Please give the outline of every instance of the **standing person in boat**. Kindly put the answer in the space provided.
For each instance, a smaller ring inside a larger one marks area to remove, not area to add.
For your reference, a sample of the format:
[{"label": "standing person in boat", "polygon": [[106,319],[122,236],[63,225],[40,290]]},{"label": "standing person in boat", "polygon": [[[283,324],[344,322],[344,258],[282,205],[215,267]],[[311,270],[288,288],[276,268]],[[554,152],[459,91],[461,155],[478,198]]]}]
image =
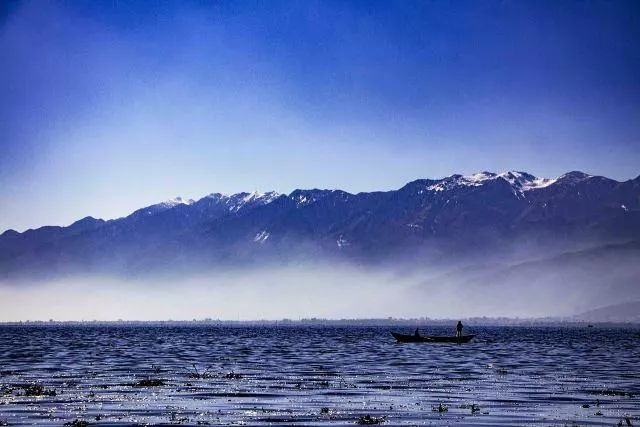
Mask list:
[{"label": "standing person in boat", "polygon": [[463,325],[461,321],[458,321],[457,325],[456,326],[456,337],[461,337],[462,335]]},{"label": "standing person in boat", "polygon": [[420,336],[419,331],[419,330],[417,327],[414,333],[415,338],[416,337],[419,337]]}]

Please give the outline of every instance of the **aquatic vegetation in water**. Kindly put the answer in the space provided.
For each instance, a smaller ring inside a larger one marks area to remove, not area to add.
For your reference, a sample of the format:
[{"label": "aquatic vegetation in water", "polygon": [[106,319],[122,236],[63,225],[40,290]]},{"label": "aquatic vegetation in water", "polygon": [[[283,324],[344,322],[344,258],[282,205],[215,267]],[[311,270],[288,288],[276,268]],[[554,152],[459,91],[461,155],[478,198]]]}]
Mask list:
[{"label": "aquatic vegetation in water", "polygon": [[600,390],[586,390],[586,392],[590,394],[606,396],[625,397],[629,397],[631,398],[635,396],[632,393],[620,390],[610,389],[604,389]]},{"label": "aquatic vegetation in water", "polygon": [[179,416],[182,415],[176,412],[171,412],[170,417],[170,421],[173,423],[177,423],[179,424],[189,422],[189,417]]},{"label": "aquatic vegetation in water", "polygon": [[474,403],[474,404],[467,405],[469,404],[464,404],[459,407],[462,409],[470,409],[472,414],[480,411],[480,409],[479,405]]},{"label": "aquatic vegetation in water", "polygon": [[166,381],[162,379],[143,379],[132,385],[135,387],[155,387],[162,386],[166,385]]},{"label": "aquatic vegetation in water", "polygon": [[191,379],[213,379],[217,378],[232,379],[242,379],[243,375],[233,371],[226,373],[214,373],[210,371],[211,367],[207,367],[202,373],[197,368],[195,364],[192,364],[192,370],[187,370],[187,377]]},{"label": "aquatic vegetation in water", "polygon": [[227,373],[224,377],[224,378],[229,379],[242,379],[243,377],[241,374],[235,373],[233,371],[229,373]]},{"label": "aquatic vegetation in water", "polygon": [[358,419],[357,424],[364,425],[375,425],[384,423],[386,419],[386,417],[371,417],[370,415],[366,415]]},{"label": "aquatic vegetation in water", "polygon": [[432,407],[432,411],[441,413],[449,411],[447,406],[441,403],[437,406]]},{"label": "aquatic vegetation in water", "polygon": [[199,372],[195,363],[193,365],[192,363],[193,370],[188,372],[188,377],[194,379],[208,379],[213,378],[216,376],[215,375],[209,372],[209,371],[211,367],[207,367],[203,372]]},{"label": "aquatic vegetation in water", "polygon": [[[625,417],[616,424],[616,427],[633,427],[633,425],[630,418],[625,416]],[[624,425],[623,423],[624,421]]]},{"label": "aquatic vegetation in water", "polygon": [[90,423],[88,421],[84,420],[74,419],[73,421],[65,423],[64,426],[79,427],[85,427],[90,425]]},{"label": "aquatic vegetation in water", "polygon": [[24,395],[30,397],[42,396],[55,397],[57,394],[55,390],[51,389],[47,389],[41,385],[35,384],[24,384],[20,385],[16,385],[15,388],[17,389],[21,389],[24,391]]}]

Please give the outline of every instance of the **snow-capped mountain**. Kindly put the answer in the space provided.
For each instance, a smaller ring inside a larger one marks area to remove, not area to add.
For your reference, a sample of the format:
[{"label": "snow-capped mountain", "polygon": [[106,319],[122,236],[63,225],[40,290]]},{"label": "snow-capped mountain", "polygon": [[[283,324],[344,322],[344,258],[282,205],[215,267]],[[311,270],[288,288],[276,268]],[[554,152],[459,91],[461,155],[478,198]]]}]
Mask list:
[{"label": "snow-capped mountain", "polygon": [[281,195],[277,192],[271,191],[272,192],[260,193],[256,192],[248,193],[239,193],[231,195],[225,195],[218,193],[211,194],[207,197],[215,200],[220,203],[222,203],[228,208],[229,212],[238,212],[242,209],[255,207],[259,206],[263,206],[270,203]]},{"label": "snow-capped mountain", "polygon": [[87,217],[67,227],[44,227],[19,233],[9,229],[0,236],[0,279],[35,274],[59,274],[71,271],[102,271],[140,274],[160,268],[169,269],[180,266],[208,266],[262,262],[286,262],[292,258],[326,256],[362,262],[379,262],[394,258],[408,259],[435,252],[443,259],[483,252],[498,254],[520,242],[580,248],[590,245],[640,240],[640,177],[623,182],[579,172],[570,172],[554,179],[540,178],[524,172],[510,171],[502,173],[483,172],[465,176],[454,175],[441,179],[424,179],[413,181],[394,191],[351,194],[340,190],[296,190],[287,195],[274,192],[225,194],[213,193],[198,200],[178,198],[139,209],[126,217],[107,221]]},{"label": "snow-capped mountain", "polygon": [[132,213],[131,216],[135,218],[148,216],[152,216],[175,207],[179,205],[190,205],[194,203],[194,199],[184,199],[181,197],[177,197],[172,199],[156,204],[139,209]]},{"label": "snow-capped mountain", "polygon": [[428,187],[429,190],[436,191],[443,191],[452,189],[461,186],[469,186],[476,187],[488,184],[492,181],[503,180],[507,182],[512,186],[514,190],[521,192],[539,188],[543,188],[556,182],[557,179],[539,178],[524,172],[511,171],[498,174],[490,172],[483,172],[474,174],[469,176],[455,175],[444,179]]}]

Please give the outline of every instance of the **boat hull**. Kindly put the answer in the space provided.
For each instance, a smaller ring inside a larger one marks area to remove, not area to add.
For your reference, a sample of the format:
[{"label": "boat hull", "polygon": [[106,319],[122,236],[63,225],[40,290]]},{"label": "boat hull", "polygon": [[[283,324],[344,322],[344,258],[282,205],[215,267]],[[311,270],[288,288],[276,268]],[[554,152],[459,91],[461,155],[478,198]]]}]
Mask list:
[{"label": "boat hull", "polygon": [[450,336],[423,336],[409,335],[392,332],[391,333],[398,342],[407,343],[467,343],[476,336],[474,335],[464,335],[460,337]]}]

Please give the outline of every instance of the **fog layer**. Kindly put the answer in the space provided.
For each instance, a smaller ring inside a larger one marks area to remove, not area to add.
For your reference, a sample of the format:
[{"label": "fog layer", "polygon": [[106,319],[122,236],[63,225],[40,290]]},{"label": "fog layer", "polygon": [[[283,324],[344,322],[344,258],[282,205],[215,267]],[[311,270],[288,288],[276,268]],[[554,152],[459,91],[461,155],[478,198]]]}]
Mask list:
[{"label": "fog layer", "polygon": [[544,316],[567,316],[594,308],[640,298],[637,282],[640,273],[637,252],[625,254],[604,255],[584,253],[561,256],[522,263],[481,263],[445,269],[425,266],[394,268],[379,268],[327,263],[246,269],[232,269],[160,279],[129,279],[106,277],[78,277],[20,284],[0,283],[0,321],[33,320],[186,320],[207,318],[229,320],[321,318],[369,318],[400,317],[461,318],[477,316],[539,317]]}]

